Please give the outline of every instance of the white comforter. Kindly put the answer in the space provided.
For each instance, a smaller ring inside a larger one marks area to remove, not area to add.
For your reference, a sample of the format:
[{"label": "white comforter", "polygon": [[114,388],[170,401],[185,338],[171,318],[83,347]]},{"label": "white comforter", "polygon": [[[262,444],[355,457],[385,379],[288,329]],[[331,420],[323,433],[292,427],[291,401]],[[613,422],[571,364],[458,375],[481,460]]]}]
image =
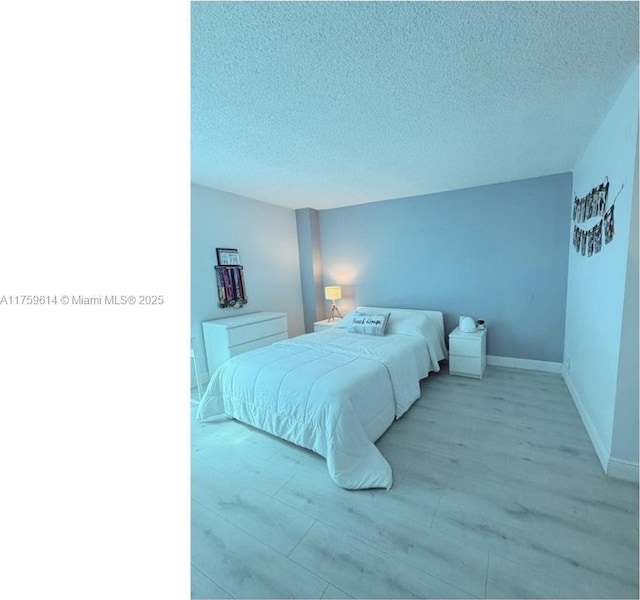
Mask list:
[{"label": "white comforter", "polygon": [[420,395],[419,381],[431,372],[439,370],[438,360],[444,358],[444,343],[434,333],[435,345],[428,334],[419,336],[396,334],[377,336],[350,333],[344,329],[334,328],[326,331],[304,335],[233,357],[216,370],[198,407],[198,420],[205,421],[224,414],[311,450],[325,457],[330,475],[337,485],[348,489],[391,488],[393,479],[391,468],[374,444],[394,420],[403,415]]}]

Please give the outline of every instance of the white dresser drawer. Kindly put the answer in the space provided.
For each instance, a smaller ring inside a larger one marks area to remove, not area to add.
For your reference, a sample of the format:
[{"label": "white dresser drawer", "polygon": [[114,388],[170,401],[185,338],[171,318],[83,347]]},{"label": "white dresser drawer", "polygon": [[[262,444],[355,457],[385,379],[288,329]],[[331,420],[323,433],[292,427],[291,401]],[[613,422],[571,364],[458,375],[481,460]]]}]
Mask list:
[{"label": "white dresser drawer", "polygon": [[278,341],[287,339],[288,336],[286,332],[285,332],[251,341],[231,347],[229,349],[230,357],[252,350],[266,346]]},{"label": "white dresser drawer", "polygon": [[481,338],[474,339],[455,337],[451,336],[449,340],[450,344],[450,348],[449,349],[450,353],[458,355],[476,357],[480,355],[481,345]]},{"label": "white dresser drawer", "polygon": [[484,372],[483,361],[479,356],[478,358],[455,355],[450,355],[449,360],[449,370],[451,374],[465,375],[467,376],[480,378]]},{"label": "white dresser drawer", "polygon": [[286,317],[282,317],[253,323],[249,325],[229,328],[228,332],[229,344],[230,348],[236,346],[255,340],[283,333],[287,331],[287,322]]},{"label": "white dresser drawer", "polygon": [[287,317],[286,313],[264,312],[256,312],[237,315],[220,319],[202,322],[203,335],[209,376],[213,374],[217,367],[231,357],[247,351],[265,346],[288,337]]}]

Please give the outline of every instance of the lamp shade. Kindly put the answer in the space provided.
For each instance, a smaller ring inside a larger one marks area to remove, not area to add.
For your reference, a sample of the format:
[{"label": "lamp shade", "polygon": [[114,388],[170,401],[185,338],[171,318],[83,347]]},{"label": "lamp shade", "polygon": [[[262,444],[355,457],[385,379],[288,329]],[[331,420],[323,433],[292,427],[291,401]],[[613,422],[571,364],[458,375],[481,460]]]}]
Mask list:
[{"label": "lamp shade", "polygon": [[332,300],[341,299],[341,286],[325,286],[325,299]]}]

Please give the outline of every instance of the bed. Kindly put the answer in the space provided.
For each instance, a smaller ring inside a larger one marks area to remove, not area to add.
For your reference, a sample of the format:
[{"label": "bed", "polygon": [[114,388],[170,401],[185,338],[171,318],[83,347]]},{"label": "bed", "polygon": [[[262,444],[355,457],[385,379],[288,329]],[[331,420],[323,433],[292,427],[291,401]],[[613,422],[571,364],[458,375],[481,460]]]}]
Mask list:
[{"label": "bed", "polygon": [[311,450],[326,458],[329,474],[337,485],[347,489],[392,488],[393,479],[391,467],[374,444],[394,421],[402,416],[420,396],[420,380],[441,369],[438,362],[446,358],[442,312],[378,307],[358,307],[332,328],[295,337],[233,357],[216,369],[198,406],[196,418],[200,421],[214,421],[224,415]]}]

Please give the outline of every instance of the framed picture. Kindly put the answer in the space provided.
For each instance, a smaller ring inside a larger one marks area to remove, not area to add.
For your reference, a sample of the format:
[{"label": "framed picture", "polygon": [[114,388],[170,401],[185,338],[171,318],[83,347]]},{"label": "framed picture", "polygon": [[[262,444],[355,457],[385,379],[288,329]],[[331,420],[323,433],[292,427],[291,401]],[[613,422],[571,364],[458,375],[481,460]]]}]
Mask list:
[{"label": "framed picture", "polygon": [[218,264],[222,266],[225,265],[239,265],[240,261],[239,254],[237,249],[225,248],[216,248]]}]

